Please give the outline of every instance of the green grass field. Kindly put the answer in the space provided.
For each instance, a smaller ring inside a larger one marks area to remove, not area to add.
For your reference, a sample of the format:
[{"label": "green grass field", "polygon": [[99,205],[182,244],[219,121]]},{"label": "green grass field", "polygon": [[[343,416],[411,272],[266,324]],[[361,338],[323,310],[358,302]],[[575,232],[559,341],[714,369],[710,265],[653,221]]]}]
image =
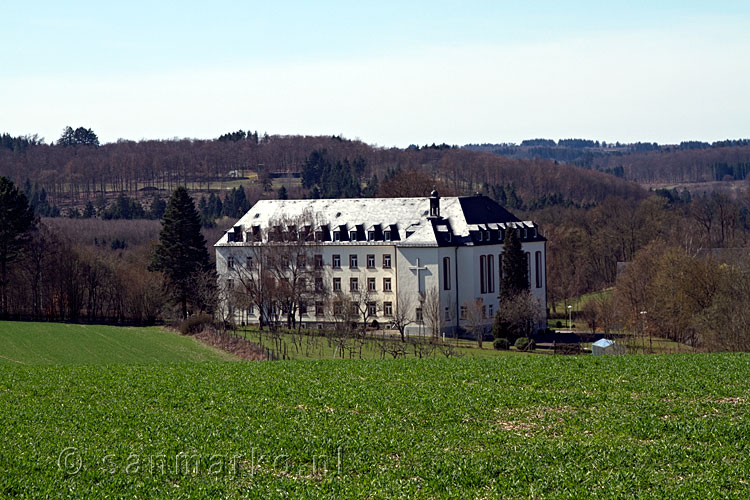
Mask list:
[{"label": "green grass field", "polygon": [[158,327],[135,328],[95,325],[86,325],[51,323],[0,322],[0,364],[89,364],[175,362],[192,361],[196,362],[230,360],[235,358],[227,353],[204,345],[193,338],[181,336]]},{"label": "green grass field", "polygon": [[680,355],[597,357],[511,356],[491,358],[258,362],[254,363],[187,363],[142,365],[28,366],[12,364],[0,365],[0,498],[102,498],[107,497],[246,498],[628,498],[748,498],[750,494],[750,385],[750,354]]}]

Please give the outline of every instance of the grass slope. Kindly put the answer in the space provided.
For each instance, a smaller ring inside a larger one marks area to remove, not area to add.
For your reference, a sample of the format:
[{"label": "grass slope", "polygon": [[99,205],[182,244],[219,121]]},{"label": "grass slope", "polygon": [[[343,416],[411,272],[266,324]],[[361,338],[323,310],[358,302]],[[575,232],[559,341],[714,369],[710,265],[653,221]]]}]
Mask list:
[{"label": "grass slope", "polygon": [[380,361],[329,361],[87,366],[56,367],[7,365],[0,368],[0,496],[24,498],[66,497],[79,498],[136,497],[212,498],[241,496],[249,498],[381,498],[747,498],[750,494],[750,416],[749,355],[697,355],[595,357],[510,356],[491,359],[472,358]]},{"label": "grass slope", "polygon": [[181,336],[158,327],[134,328],[97,325],[83,325],[54,323],[0,322],[0,364],[76,364],[139,363],[195,361],[216,361],[236,359],[231,355],[204,345],[192,338]]}]

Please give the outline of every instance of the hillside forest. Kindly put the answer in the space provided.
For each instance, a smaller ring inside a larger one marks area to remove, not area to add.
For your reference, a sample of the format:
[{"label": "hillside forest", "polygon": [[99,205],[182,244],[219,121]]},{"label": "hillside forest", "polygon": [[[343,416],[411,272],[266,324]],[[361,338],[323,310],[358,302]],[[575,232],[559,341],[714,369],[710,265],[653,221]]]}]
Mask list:
[{"label": "hillside forest", "polygon": [[583,294],[615,287],[616,293],[587,308],[594,329],[634,328],[651,329],[693,345],[724,349],[746,349],[744,318],[737,318],[742,301],[750,298],[746,256],[750,238],[750,191],[746,178],[750,165],[750,142],[743,140],[709,144],[694,141],[672,146],[607,144],[596,141],[536,139],[517,145],[429,145],[387,149],[337,136],[278,136],[238,130],[211,140],[123,140],[101,145],[92,129],[67,127],[58,141],[47,143],[35,136],[0,135],[0,176],[8,177],[25,195],[39,221],[22,253],[8,268],[7,316],[23,318],[130,323],[151,323],[173,317],[175,310],[163,297],[159,274],[145,272],[169,195],[178,186],[185,186],[198,207],[209,246],[258,199],[424,196],[435,188],[444,196],[484,193],[525,220],[536,220],[548,242],[548,301],[551,315],[562,314],[559,306]]}]

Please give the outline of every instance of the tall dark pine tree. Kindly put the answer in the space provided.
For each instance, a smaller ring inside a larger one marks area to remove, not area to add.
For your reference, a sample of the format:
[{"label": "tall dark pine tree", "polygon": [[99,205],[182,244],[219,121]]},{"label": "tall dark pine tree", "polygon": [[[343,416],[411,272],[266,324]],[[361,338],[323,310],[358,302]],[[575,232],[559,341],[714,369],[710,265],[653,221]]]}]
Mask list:
[{"label": "tall dark pine tree", "polygon": [[69,125],[64,129],[63,133],[58,141],[58,144],[64,146],[71,146],[84,145],[99,146],[99,139],[92,129],[87,129],[83,127],[79,127],[74,130]]},{"label": "tall dark pine tree", "polygon": [[210,271],[210,262],[205,239],[201,233],[201,220],[193,201],[185,188],[181,186],[176,189],[169,199],[166,209],[162,218],[162,227],[159,237],[159,242],[155,249],[148,270],[163,272],[167,278],[170,290],[176,302],[180,304],[183,318],[187,317],[187,306],[189,298],[194,296],[194,289],[196,280],[201,273]]},{"label": "tall dark pine tree", "polygon": [[90,200],[86,203],[82,216],[84,218],[91,218],[95,216],[96,215],[96,211],[92,202]]},{"label": "tall dark pine tree", "polygon": [[14,184],[11,180],[5,177],[0,177],[0,316],[4,317],[7,313],[7,265],[17,258],[29,236],[29,231],[35,226],[35,217],[26,197]]},{"label": "tall dark pine tree", "polygon": [[[150,218],[155,219],[160,219],[164,213],[166,209],[166,203],[161,197],[157,196],[152,199],[149,209],[148,214]],[[205,198],[201,199],[205,202]]]},{"label": "tall dark pine tree", "polygon": [[242,185],[241,185],[236,188],[236,192],[234,197],[235,209],[235,213],[234,217],[240,217],[244,215],[250,208],[250,204],[246,196],[246,194]]},{"label": "tall dark pine tree", "polygon": [[517,233],[519,230],[507,227],[505,231],[503,258],[502,267],[502,277],[500,289],[501,300],[510,298],[520,293],[528,290],[529,286],[526,257]]}]

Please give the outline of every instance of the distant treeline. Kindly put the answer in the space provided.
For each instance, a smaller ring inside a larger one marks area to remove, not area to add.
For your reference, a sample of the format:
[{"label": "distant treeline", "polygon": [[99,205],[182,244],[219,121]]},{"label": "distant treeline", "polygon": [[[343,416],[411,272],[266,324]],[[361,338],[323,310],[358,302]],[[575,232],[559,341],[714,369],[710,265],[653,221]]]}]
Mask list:
[{"label": "distant treeline", "polygon": [[584,139],[529,139],[517,144],[470,144],[463,147],[475,151],[487,152],[514,159],[543,159],[576,165],[583,168],[597,170],[622,178],[639,182],[658,183],[742,180],[747,177],[750,160],[750,139],[727,140],[711,142],[693,141],[684,141],[676,145],[663,145],[653,142],[639,142],[627,144]]},{"label": "distant treeline", "polygon": [[[208,208],[210,193],[214,192],[224,200],[226,188],[243,185],[246,199],[251,204],[261,198],[348,197],[371,196],[425,196],[434,188],[447,195],[473,194],[487,185],[513,185],[517,196],[527,201],[556,195],[575,204],[599,203],[609,196],[641,199],[646,193],[636,185],[604,174],[539,159],[517,160],[442,144],[384,149],[336,136],[273,136],[240,130],[224,134],[214,140],[120,141],[99,145],[95,131],[85,127],[67,127],[59,140],[52,144],[45,143],[35,136],[21,137],[3,136],[0,152],[0,175],[8,176],[20,185],[29,185],[40,194],[35,207],[39,215],[81,217],[92,216],[118,218],[151,217],[158,212],[158,198],[183,184],[199,199],[206,197],[206,214],[212,218],[219,212]],[[28,198],[33,199],[33,191],[27,191]],[[127,200],[136,200],[140,207]]]},{"label": "distant treeline", "polygon": [[483,151],[520,151],[524,148],[564,148],[571,149],[600,148],[619,149],[628,152],[640,152],[658,150],[675,150],[704,149],[737,146],[750,146],[750,139],[742,139],[715,141],[711,143],[700,141],[683,141],[677,145],[661,145],[655,142],[619,143],[621,142],[608,143],[604,141],[576,138],[555,140],[538,138],[523,140],[520,144],[510,143],[492,144],[488,143],[476,144],[468,144],[462,147],[469,149]]}]

